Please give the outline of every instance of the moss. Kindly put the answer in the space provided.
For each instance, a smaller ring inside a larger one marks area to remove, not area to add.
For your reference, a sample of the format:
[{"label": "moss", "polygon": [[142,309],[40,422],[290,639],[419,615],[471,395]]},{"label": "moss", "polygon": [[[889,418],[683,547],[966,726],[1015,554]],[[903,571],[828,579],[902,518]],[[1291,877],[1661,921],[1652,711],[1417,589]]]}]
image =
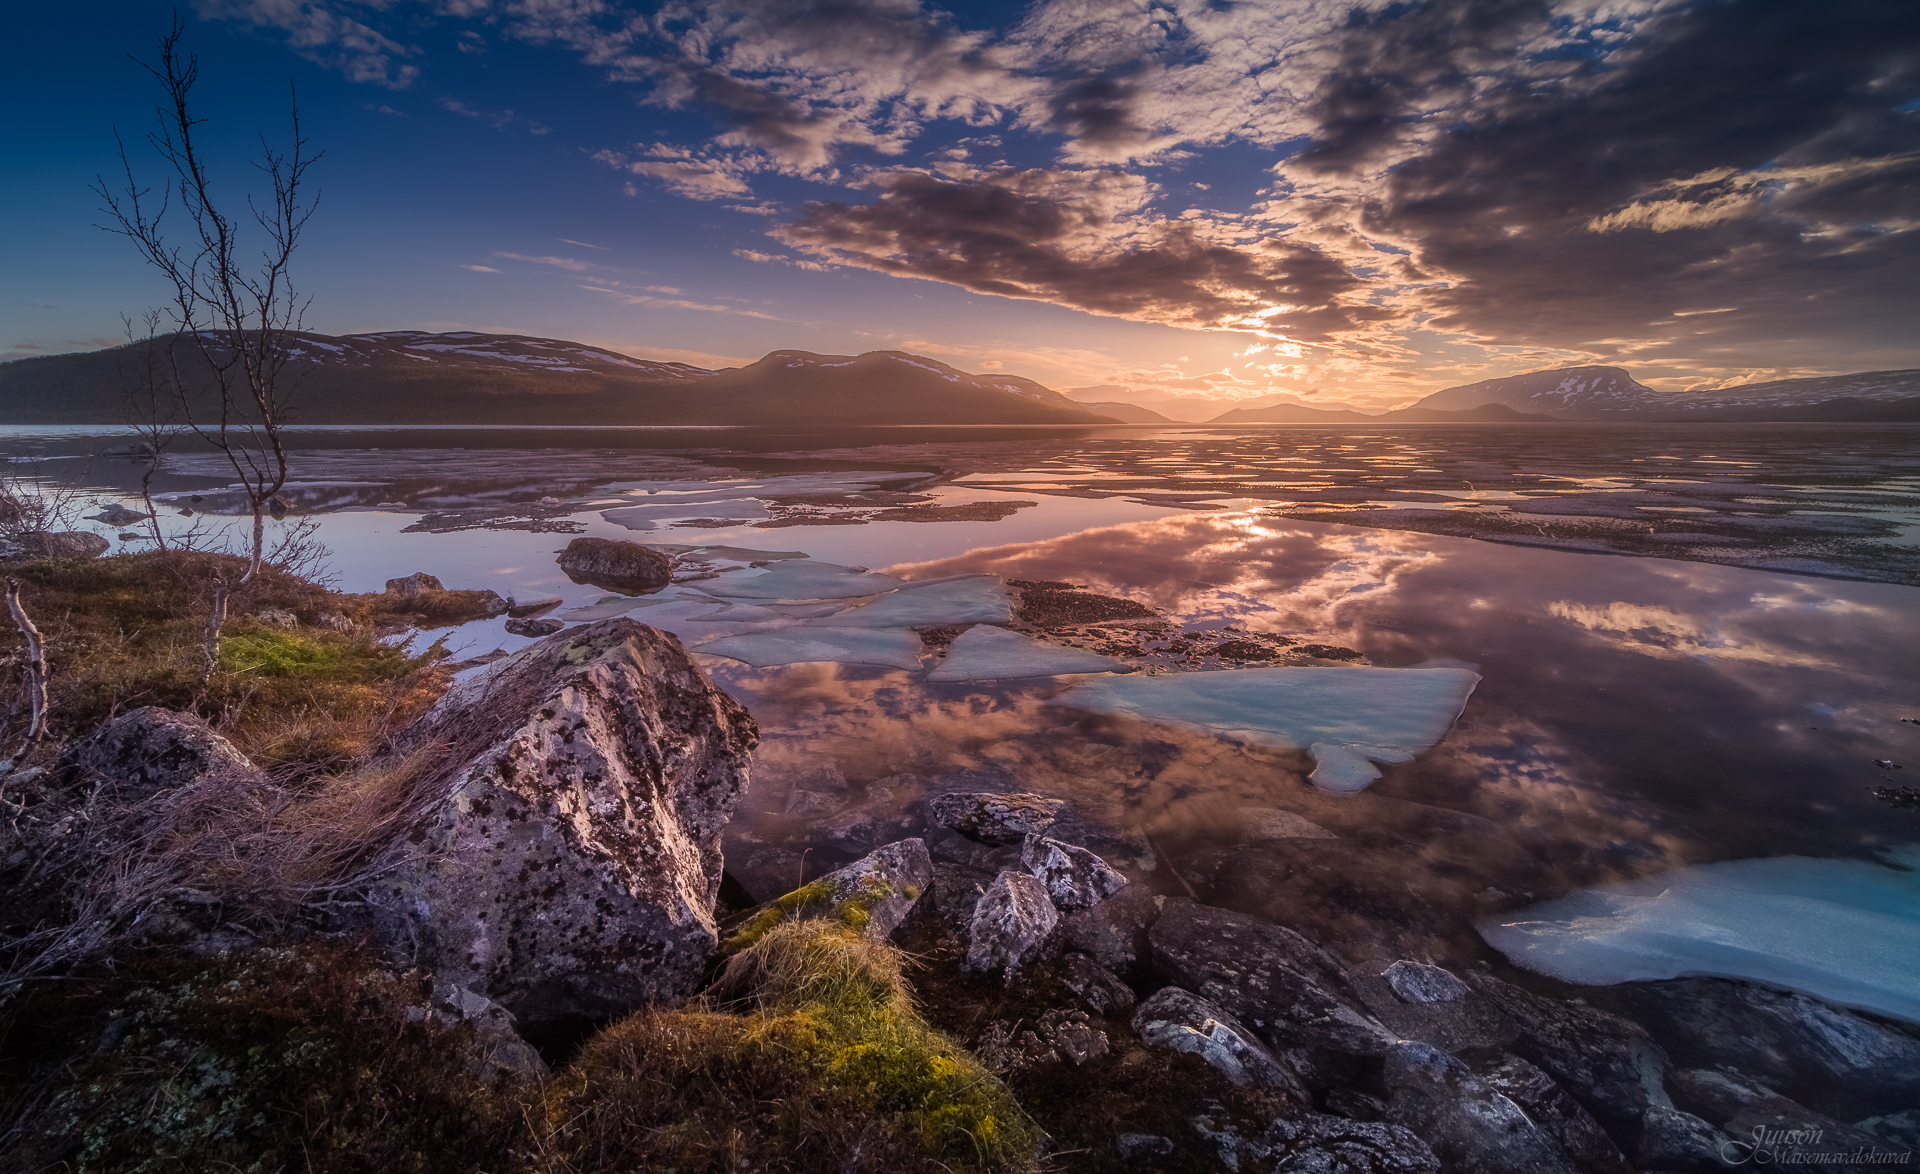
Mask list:
[{"label": "moss", "polygon": [[1039,1134],[1003,1085],[954,1042],[929,1028],[912,1001],[898,951],[830,920],[810,919],[775,926],[730,961],[707,1008],[641,1013],[610,1028],[588,1044],[572,1069],[553,1083],[546,1106],[546,1158],[567,1171],[681,1170],[1032,1170]]},{"label": "moss", "polygon": [[832,900],[835,892],[834,886],[823,880],[818,880],[786,894],[769,903],[722,944],[722,953],[729,955],[735,954],[756,944],[771,930],[788,920],[791,915],[807,907],[826,904]]}]

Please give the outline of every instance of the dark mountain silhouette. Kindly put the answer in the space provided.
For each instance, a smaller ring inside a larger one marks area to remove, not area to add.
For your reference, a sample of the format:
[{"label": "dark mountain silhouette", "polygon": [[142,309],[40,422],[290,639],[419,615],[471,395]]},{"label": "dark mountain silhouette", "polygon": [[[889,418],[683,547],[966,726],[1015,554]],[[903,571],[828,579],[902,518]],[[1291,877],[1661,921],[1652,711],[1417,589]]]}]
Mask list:
[{"label": "dark mountain silhouette", "polygon": [[1124,423],[1175,423],[1172,419],[1154,410],[1135,404],[1117,401],[1073,401],[1079,407],[1114,419]]},{"label": "dark mountain silhouette", "polygon": [[[970,374],[931,359],[895,351],[840,357],[780,350],[745,368],[714,371],[681,364],[640,360],[584,344],[523,336],[403,331],[342,336],[302,334],[293,346],[284,377],[298,407],[295,422],[313,424],[539,424],[578,425],[765,424],[1087,424],[1113,422],[1030,380],[1012,376]],[[112,423],[122,419],[121,398],[140,363],[132,347],[0,363],[0,423]],[[189,340],[168,339],[185,371],[197,362]]]},{"label": "dark mountain silhouette", "polygon": [[1329,424],[1371,421],[1379,417],[1344,409],[1337,410],[1319,409],[1290,404],[1281,404],[1262,408],[1230,410],[1208,421],[1213,424],[1272,423],[1324,423]]}]

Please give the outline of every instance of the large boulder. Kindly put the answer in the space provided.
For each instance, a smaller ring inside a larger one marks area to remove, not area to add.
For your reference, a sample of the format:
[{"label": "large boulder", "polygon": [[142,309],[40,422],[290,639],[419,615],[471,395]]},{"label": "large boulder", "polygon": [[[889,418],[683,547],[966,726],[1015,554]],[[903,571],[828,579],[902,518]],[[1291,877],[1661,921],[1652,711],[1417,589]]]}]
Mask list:
[{"label": "large boulder", "polygon": [[771,901],[728,942],[729,951],[745,947],[775,926],[788,919],[832,918],[868,937],[884,940],[901,926],[934,880],[933,864],[922,839],[907,839],[883,846],[856,861]]},{"label": "large boulder", "polygon": [[1277,1119],[1262,1138],[1273,1159],[1273,1174],[1440,1174],[1441,1164],[1428,1145],[1403,1127],[1385,1123],[1363,1122],[1335,1116],[1312,1113]]},{"label": "large boulder", "polygon": [[265,785],[265,775],[241,751],[196,715],[150,706],[129,711],[105,723],[67,749],[62,764],[89,782],[104,782],[114,786],[122,803],[154,799],[205,783],[232,789],[250,789]]},{"label": "large boulder", "polygon": [[28,531],[0,540],[0,561],[21,561],[31,559],[90,559],[104,554],[111,546],[110,541],[98,534],[86,531],[51,532],[47,531]]},{"label": "large boulder", "polygon": [[1544,1072],[1515,1055],[1501,1053],[1471,1065],[1476,1076],[1520,1107],[1528,1117],[1552,1138],[1575,1166],[1586,1174],[1633,1174],[1622,1152],[1589,1113]]},{"label": "large boulder", "polygon": [[928,801],[928,814],[933,821],[975,841],[995,845],[1021,844],[1026,836],[1043,834],[1057,821],[1065,803],[1032,793],[954,792],[931,797]]},{"label": "large boulder", "polygon": [[530,1034],[567,1030],[650,1003],[675,1003],[692,991],[719,940],[713,912],[722,873],[720,835],[746,785],[757,729],[742,706],[711,684],[673,637],[627,618],[581,626],[530,646],[460,683],[405,734],[399,750],[431,763],[414,787],[421,809],[369,897],[389,950],[505,1007]]},{"label": "large boulder", "polygon": [[1088,908],[1118,893],[1129,882],[1096,854],[1084,848],[1041,836],[1030,835],[1025,838],[1021,859],[1023,865],[1042,883],[1054,905],[1063,910]]},{"label": "large boulder", "polygon": [[1238,1017],[1276,1048],[1308,1047],[1361,1056],[1381,1056],[1396,1036],[1360,1009],[1360,1000],[1336,960],[1298,934],[1245,915],[1169,898],[1148,935],[1156,964],[1174,980]]},{"label": "large boulder", "polygon": [[651,548],[627,541],[583,537],[572,540],[557,559],[559,567],[573,581],[627,594],[635,594],[669,585],[672,578],[672,565],[668,556]]}]

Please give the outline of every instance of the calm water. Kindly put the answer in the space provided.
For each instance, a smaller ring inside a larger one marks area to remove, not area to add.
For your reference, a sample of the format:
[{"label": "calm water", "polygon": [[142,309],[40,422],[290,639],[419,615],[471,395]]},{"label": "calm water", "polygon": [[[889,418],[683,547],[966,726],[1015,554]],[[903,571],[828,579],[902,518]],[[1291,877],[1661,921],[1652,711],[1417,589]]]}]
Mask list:
[{"label": "calm water", "polygon": [[[1070,799],[1087,835],[1153,886],[1296,922],[1301,907],[1355,959],[1416,949],[1456,958],[1484,949],[1466,928],[1474,913],[1692,862],[1786,854],[1861,858],[1920,838],[1920,813],[1890,809],[1868,793],[1891,774],[1874,759],[1920,764],[1920,644],[1920,427],[1411,427],[1357,434],[1318,429],[890,430],[800,438],[721,430],[657,432],[324,430],[300,434],[291,500],[320,522],[337,587],[361,592],[418,569],[454,586],[562,596],[571,610],[605,595],[559,575],[552,556],[575,533],[675,545],[695,573],[795,553],[920,579],[968,573],[1071,582],[1153,607],[1178,635],[1234,628],[1354,649],[1374,665],[1465,664],[1484,677],[1448,739],[1354,797],[1332,797],[1304,783],[1305,755],[1238,745],[1190,730],[1042,705],[1071,680],[935,685],[918,673],[821,662],[765,670],[702,654],[710,673],[751,707],[767,735],[754,788],[728,836],[729,870],[762,898],[920,826],[914,800],[931,786],[1021,787]],[[88,455],[122,439],[64,431],[8,429],[15,453],[38,452],[43,475],[96,489],[102,504],[138,480],[127,461]],[[197,517],[163,511],[170,526],[187,527],[231,505],[210,455],[170,456],[157,488]],[[1294,812],[1337,834],[1339,840],[1249,839],[1260,808]],[[461,627],[451,641],[463,655],[524,644],[492,620]]]}]

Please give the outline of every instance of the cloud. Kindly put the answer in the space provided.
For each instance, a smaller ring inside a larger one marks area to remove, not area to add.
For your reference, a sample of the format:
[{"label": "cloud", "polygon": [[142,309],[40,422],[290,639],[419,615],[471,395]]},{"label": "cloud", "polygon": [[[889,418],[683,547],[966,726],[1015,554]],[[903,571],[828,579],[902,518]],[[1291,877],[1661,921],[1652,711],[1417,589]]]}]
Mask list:
[{"label": "cloud", "polygon": [[[608,295],[627,305],[655,308],[677,309],[730,314],[773,321],[781,320],[773,315],[728,305],[696,302],[682,297],[672,296],[663,297],[654,292],[632,292],[622,283],[614,281],[599,281],[581,285],[577,288]],[[645,291],[662,291],[677,294],[685,292],[669,287],[648,286],[639,288]]]},{"label": "cloud", "polygon": [[598,266],[569,257],[547,256],[530,256],[511,252],[497,251],[492,255],[502,258],[527,263],[545,265],[568,271],[579,272],[590,270]]},{"label": "cloud", "polygon": [[762,252],[743,248],[732,250],[733,255],[756,263],[784,265],[814,271],[825,272],[829,267],[818,262]]},{"label": "cloud", "polygon": [[944,281],[981,293],[1053,302],[1104,315],[1197,328],[1248,330],[1306,340],[1327,340],[1392,315],[1363,301],[1363,282],[1343,262],[1308,244],[1241,234],[1235,225],[1200,216],[1169,220],[1147,210],[1153,187],[1142,177],[1116,170],[982,169],[948,163],[936,171],[904,169],[876,174],[862,185],[879,194],[873,205],[809,202],[796,221],[773,230],[776,240],[821,259],[896,275]]},{"label": "cloud", "polygon": [[574,240],[567,238],[556,238],[566,243],[580,247],[594,249],[602,251],[610,251],[607,246],[602,246],[585,242]]},{"label": "cloud", "polygon": [[715,156],[696,158],[691,151],[662,144],[642,148],[643,158],[632,158],[620,152],[603,150],[591,156],[597,161],[620,170],[658,180],[676,195],[708,201],[752,195],[751,188],[743,177],[753,169],[750,162]]},{"label": "cloud", "polygon": [[348,13],[344,6],[301,0],[196,0],[195,10],[202,19],[225,19],[247,23],[256,27],[277,29],[285,34],[287,45],[300,56],[343,73],[349,80],[397,89],[407,88],[419,75],[419,68],[402,59],[420,55],[420,50],[393,40]]},{"label": "cloud", "polygon": [[502,271],[493,267],[483,265],[463,264],[460,268],[482,273],[499,273]]}]

